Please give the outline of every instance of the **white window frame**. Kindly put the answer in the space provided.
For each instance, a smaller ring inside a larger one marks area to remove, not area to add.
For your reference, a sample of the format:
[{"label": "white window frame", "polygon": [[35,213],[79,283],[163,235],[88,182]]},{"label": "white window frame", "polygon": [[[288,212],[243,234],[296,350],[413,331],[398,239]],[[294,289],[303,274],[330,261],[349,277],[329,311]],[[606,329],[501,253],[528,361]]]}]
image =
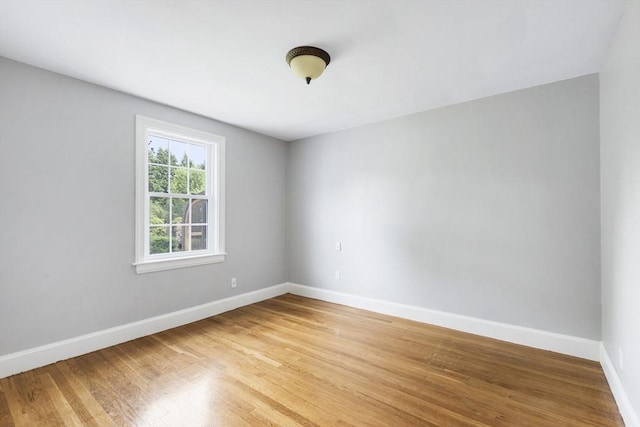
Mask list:
[{"label": "white window frame", "polygon": [[[225,260],[225,138],[220,136],[152,118],[136,115],[136,148],[135,237],[135,265],[137,273],[145,273],[221,262]],[[207,171],[209,175],[207,179],[208,209],[208,240],[207,249],[194,253],[190,251],[165,254],[150,254],[149,231],[149,220],[150,198],[148,188],[148,142],[150,133],[188,142],[192,142],[207,146]]]}]

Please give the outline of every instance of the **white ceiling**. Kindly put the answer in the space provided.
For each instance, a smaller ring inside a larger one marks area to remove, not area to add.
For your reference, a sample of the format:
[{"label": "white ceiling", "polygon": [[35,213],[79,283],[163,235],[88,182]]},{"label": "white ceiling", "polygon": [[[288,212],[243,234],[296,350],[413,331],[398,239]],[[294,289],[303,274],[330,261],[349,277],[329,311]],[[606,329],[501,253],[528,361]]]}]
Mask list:
[{"label": "white ceiling", "polygon": [[[624,6],[621,0],[456,1],[96,1],[0,1],[0,55],[199,114],[285,140],[293,140],[505,92],[598,72]],[[294,77],[284,60],[287,50],[300,45],[313,45],[327,50],[333,59],[324,74],[309,86]]]}]

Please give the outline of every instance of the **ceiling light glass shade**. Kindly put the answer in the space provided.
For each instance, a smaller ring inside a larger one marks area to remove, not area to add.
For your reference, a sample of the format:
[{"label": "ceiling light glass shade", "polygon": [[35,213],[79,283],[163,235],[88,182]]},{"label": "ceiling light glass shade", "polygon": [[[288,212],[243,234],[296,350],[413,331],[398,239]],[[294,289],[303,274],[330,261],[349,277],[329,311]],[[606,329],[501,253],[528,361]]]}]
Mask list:
[{"label": "ceiling light glass shade", "polygon": [[307,82],[308,85],[311,80],[317,79],[323,72],[330,61],[330,57],[328,53],[321,49],[308,46],[302,46],[293,49],[288,52],[286,58],[287,62],[294,73],[299,77],[304,78]]},{"label": "ceiling light glass shade", "polygon": [[289,64],[292,70],[298,77],[305,78],[309,77],[310,79],[314,80],[320,76],[326,67],[325,62],[321,58],[310,55],[301,55],[293,58]]}]

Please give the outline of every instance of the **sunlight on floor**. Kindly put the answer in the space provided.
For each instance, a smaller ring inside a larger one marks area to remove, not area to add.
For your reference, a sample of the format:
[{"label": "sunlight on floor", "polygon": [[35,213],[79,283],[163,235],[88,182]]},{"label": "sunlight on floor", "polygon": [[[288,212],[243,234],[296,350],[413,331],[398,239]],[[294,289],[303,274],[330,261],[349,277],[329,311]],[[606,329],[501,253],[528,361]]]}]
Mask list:
[{"label": "sunlight on floor", "polygon": [[198,380],[186,387],[181,388],[154,401],[145,411],[142,417],[139,421],[139,425],[167,426],[188,425],[216,425],[216,416],[211,404],[215,394],[214,383],[210,378],[205,377]]}]

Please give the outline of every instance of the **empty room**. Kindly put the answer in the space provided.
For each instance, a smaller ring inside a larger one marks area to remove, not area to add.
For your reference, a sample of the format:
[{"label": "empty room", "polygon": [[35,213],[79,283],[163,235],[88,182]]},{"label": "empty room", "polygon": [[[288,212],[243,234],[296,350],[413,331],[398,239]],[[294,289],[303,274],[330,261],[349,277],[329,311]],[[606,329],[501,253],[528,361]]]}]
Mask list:
[{"label": "empty room", "polygon": [[640,0],[240,0],[234,1],[0,0],[0,426],[640,426]]}]

